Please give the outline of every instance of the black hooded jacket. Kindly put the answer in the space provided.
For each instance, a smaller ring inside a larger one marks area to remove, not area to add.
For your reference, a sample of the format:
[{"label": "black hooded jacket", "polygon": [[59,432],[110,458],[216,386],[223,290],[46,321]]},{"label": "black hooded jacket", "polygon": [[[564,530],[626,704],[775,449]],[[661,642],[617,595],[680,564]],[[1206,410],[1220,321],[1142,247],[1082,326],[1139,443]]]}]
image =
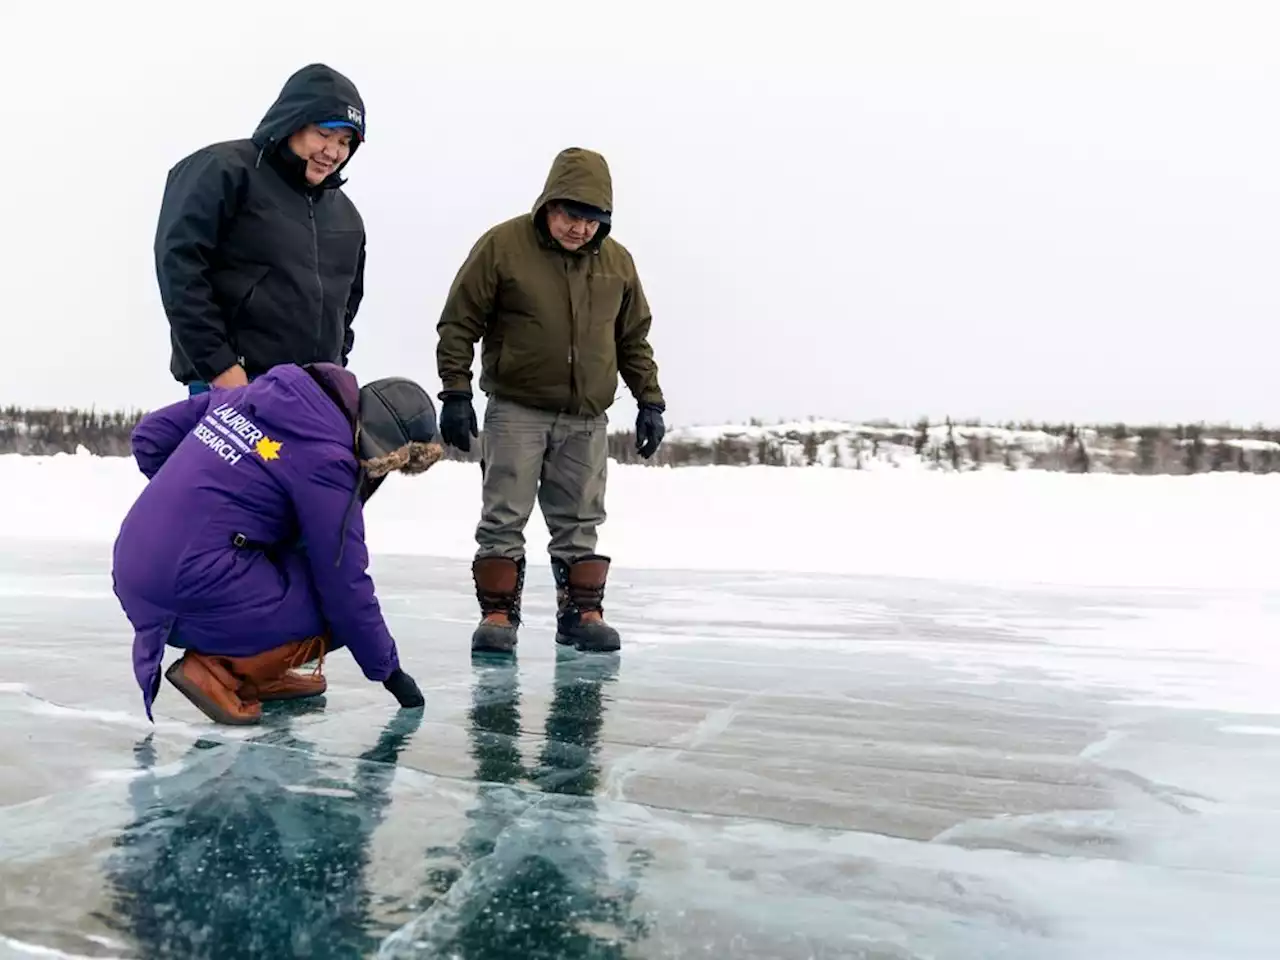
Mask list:
[{"label": "black hooded jacket", "polygon": [[305,162],[288,149],[287,138],[308,123],[342,119],[359,128],[349,150],[353,157],[365,133],[365,105],[352,81],[323,64],[311,64],[291,75],[251,138],[211,144],[180,160],[168,174],[153,247],[160,295],[170,325],[172,352],[170,371],[179,382],[208,381],[239,362],[251,377],[281,363],[333,362],[345,366],[353,341],[351,325],[362,299],[365,252],[365,226],[354,204],[342,191],[341,167],[316,188],[304,179]]}]

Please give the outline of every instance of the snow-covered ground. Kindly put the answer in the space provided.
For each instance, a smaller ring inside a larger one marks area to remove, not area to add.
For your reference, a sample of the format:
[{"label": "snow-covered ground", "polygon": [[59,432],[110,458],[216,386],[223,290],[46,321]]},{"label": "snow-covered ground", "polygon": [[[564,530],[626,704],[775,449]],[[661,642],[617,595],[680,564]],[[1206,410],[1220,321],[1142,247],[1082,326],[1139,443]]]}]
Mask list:
[{"label": "snow-covered ground", "polygon": [[[620,567],[769,571],[910,576],[996,583],[1161,587],[1271,588],[1280,586],[1272,543],[1280,502],[1280,475],[1117,476],[1012,471],[944,472],[701,467],[659,468],[612,464],[601,547]],[[64,455],[48,458],[0,456],[0,494],[8,505],[3,536],[109,541],[145,481],[130,459]],[[391,477],[367,507],[371,551],[455,558],[471,556],[480,501],[478,466],[444,461],[420,478]],[[536,508],[527,533],[533,560],[545,557],[546,529]]]}]

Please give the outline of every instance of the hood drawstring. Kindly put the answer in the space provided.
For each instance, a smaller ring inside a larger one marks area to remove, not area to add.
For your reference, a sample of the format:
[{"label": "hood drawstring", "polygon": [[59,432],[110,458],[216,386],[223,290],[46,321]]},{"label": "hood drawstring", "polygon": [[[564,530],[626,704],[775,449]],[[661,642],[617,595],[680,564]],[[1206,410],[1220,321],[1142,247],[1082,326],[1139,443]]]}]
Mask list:
[{"label": "hood drawstring", "polygon": [[340,566],[345,552],[345,540],[353,508],[359,498],[360,492],[367,478],[367,472],[365,466],[361,464],[358,472],[357,481],[345,509],[340,532],[340,546],[334,567]]},{"label": "hood drawstring", "polygon": [[[345,552],[345,540],[353,509],[367,478],[367,472],[365,464],[359,460],[359,440],[361,428],[357,409],[353,409],[338,387],[312,365],[308,364],[302,367],[343,415],[353,432],[352,451],[356,458],[359,467],[355,485],[345,508],[340,531],[340,544],[334,566],[340,566]],[[355,401],[358,408],[358,395]]]},{"label": "hood drawstring", "polygon": [[259,168],[264,155],[267,150],[274,147],[276,140],[275,136],[269,135],[264,143],[260,148],[255,163],[255,169]]}]

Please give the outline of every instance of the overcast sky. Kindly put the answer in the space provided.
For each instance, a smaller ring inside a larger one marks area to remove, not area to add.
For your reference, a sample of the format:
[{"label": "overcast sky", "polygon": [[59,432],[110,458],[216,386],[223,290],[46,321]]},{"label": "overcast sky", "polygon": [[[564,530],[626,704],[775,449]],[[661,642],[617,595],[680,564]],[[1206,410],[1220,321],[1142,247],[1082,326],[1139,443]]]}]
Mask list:
[{"label": "overcast sky", "polygon": [[[3,14],[1,66],[11,140],[4,162],[3,293],[6,368],[0,403],[153,407],[182,395],[168,373],[168,340],[153,273],[152,234],[166,170],[183,155],[211,141],[249,135],[291,71],[310,61],[327,62],[353,78],[366,100],[370,138],[348,169],[348,189],[369,229],[369,264],[352,368],[361,379],[404,373],[437,390],[434,328],[448,284],[472,242],[493,223],[529,209],[559,148],[575,144],[602,150],[615,173],[615,236],[633,251],[654,311],[653,340],[673,424],[790,416],[1123,419],[1280,419],[1280,3],[896,0],[886,2],[777,2],[748,13],[742,3],[451,3],[353,2],[72,5],[43,0]],[[629,423],[635,409],[620,384],[614,420]]]}]

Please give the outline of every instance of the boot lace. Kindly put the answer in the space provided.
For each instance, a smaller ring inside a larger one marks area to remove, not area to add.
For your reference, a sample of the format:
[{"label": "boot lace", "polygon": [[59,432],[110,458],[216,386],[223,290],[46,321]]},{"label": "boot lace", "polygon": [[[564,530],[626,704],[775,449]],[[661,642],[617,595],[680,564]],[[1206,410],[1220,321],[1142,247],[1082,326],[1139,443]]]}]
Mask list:
[{"label": "boot lace", "polygon": [[311,637],[299,645],[290,654],[287,662],[289,670],[299,668],[309,660],[313,644],[318,644],[319,650],[317,662],[311,672],[312,677],[317,677],[322,674],[325,655],[327,647],[327,635]]}]

